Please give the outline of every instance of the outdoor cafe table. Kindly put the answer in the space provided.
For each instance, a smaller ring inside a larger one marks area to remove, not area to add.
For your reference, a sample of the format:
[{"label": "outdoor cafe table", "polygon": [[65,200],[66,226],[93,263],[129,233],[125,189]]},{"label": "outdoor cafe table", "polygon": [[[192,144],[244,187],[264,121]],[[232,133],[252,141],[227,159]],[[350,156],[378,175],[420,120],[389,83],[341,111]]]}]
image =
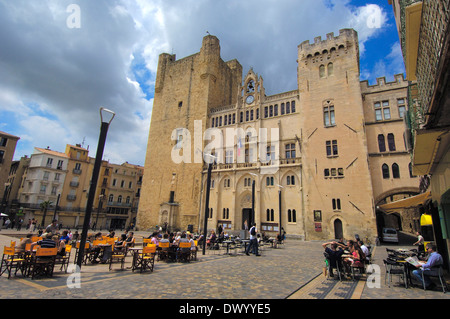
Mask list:
[{"label": "outdoor cafe table", "polygon": [[229,249],[230,245],[234,242],[230,240],[227,240],[222,242],[224,243],[228,246],[226,246],[227,250],[225,254],[227,255],[231,253],[229,253]]},{"label": "outdoor cafe table", "polygon": [[247,248],[247,246],[250,242],[250,240],[248,239],[242,239],[244,240],[240,240],[244,243],[244,252],[246,252]]},{"label": "outdoor cafe table", "polygon": [[131,267],[127,267],[127,269],[133,269],[134,266],[137,258],[139,254],[143,249],[143,247],[132,247],[127,250],[130,251],[132,255],[133,259],[132,261],[132,265]]}]

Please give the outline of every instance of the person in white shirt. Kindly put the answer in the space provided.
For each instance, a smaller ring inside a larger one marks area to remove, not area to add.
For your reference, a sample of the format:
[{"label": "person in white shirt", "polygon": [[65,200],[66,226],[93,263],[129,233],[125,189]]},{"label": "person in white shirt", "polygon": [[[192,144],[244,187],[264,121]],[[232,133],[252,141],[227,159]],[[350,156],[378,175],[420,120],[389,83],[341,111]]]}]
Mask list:
[{"label": "person in white shirt", "polygon": [[362,241],[359,241],[359,243],[360,247],[363,252],[365,256],[366,261],[369,261],[370,259],[370,252],[367,246],[366,247]]},{"label": "person in white shirt", "polygon": [[261,256],[260,255],[258,252],[258,248],[257,231],[256,224],[254,223],[253,222],[252,226],[249,231],[250,235],[250,242],[248,247],[247,245],[246,254],[246,255],[250,255],[249,254],[250,249],[253,249],[253,253],[257,256]]}]

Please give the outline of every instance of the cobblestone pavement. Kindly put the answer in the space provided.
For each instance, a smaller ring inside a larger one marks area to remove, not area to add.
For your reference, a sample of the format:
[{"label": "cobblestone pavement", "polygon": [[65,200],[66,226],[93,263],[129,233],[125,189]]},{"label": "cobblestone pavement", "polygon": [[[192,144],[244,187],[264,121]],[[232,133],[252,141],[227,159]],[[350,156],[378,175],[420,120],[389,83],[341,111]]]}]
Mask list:
[{"label": "cobblestone pavement", "polygon": [[[376,246],[374,253],[374,263],[380,266],[381,274],[379,288],[368,288],[365,275],[355,280],[345,280],[341,282],[334,279],[327,279],[321,274],[324,263],[323,250],[320,242],[308,242],[293,240],[287,240],[283,248],[276,249],[265,247],[261,257],[249,256],[239,253],[235,256],[225,255],[225,250],[209,251],[204,255],[199,251],[198,260],[187,263],[177,263],[155,262],[154,272],[134,273],[129,269],[119,270],[119,265],[113,265],[113,270],[109,271],[107,265],[98,264],[94,265],[88,264],[82,266],[80,288],[68,288],[68,284],[75,284],[73,274],[61,272],[56,267],[53,278],[32,279],[21,277],[20,273],[10,279],[5,276],[0,276],[0,299],[182,299],[304,299],[450,299],[450,294],[438,290],[428,291],[418,288],[403,288],[395,278],[390,288],[384,282],[384,266],[382,261],[386,253],[385,246]],[[2,230],[0,234],[0,246],[9,245],[12,235],[20,236],[18,232]],[[125,267],[131,267],[131,257],[127,257]],[[140,233],[135,233],[139,240]],[[72,252],[71,259],[75,258]]]}]

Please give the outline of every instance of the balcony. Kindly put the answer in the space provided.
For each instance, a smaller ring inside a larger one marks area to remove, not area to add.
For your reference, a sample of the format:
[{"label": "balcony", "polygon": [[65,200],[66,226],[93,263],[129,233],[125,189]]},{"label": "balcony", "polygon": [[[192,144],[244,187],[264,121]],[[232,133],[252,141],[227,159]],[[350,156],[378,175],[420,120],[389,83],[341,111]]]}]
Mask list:
[{"label": "balcony", "polygon": [[82,174],[82,170],[80,169],[73,169],[73,174],[80,175]]},{"label": "balcony", "polygon": [[67,195],[67,200],[70,201],[75,201],[76,199],[76,195]]},{"label": "balcony", "polygon": [[70,187],[78,187],[79,186],[79,182],[72,182],[74,181],[70,182],[69,186],[70,184]]},{"label": "balcony", "polygon": [[[298,166],[301,165],[301,157],[294,158],[290,158],[288,159],[284,158],[279,160],[280,161],[275,160],[275,161],[272,160],[268,162],[264,162],[256,161],[258,162],[240,163],[225,163],[215,164],[212,166],[212,170],[215,171],[217,170],[222,171],[243,170],[248,169],[255,169],[275,167],[283,168],[286,167]],[[208,168],[207,163],[203,167],[204,172],[206,172]]]}]

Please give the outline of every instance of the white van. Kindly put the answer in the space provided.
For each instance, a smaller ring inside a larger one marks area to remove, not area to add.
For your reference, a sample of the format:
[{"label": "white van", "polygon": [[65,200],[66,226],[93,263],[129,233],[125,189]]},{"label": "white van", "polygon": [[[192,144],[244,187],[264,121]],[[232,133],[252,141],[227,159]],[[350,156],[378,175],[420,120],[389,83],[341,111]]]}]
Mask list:
[{"label": "white van", "polygon": [[392,228],[383,228],[382,237],[382,241],[385,242],[399,243],[398,237],[398,233],[396,229]]}]

